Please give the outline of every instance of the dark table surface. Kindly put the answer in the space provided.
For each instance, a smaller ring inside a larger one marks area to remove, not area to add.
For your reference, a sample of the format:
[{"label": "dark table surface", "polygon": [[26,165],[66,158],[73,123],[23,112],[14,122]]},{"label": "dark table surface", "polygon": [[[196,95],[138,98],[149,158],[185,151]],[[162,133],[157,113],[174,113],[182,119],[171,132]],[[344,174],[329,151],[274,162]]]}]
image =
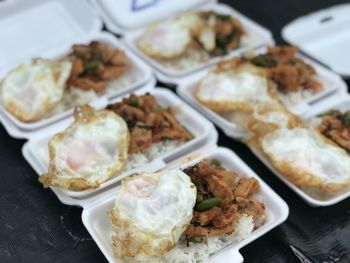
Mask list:
[{"label": "dark table surface", "polygon": [[[63,205],[50,190],[44,190],[37,180],[37,176],[21,155],[21,149],[24,141],[10,138],[0,124],[0,169],[1,173],[0,188],[0,262],[48,262],[52,263],[67,262],[106,262],[105,258],[87,232],[81,221],[81,208]],[[350,262],[350,199],[346,200],[335,206],[324,208],[313,208],[308,206],[293,192],[270,172],[250,151],[247,147],[227,137],[220,131],[219,145],[231,148],[266,182],[287,202],[290,208],[290,214],[287,221],[267,234],[243,248],[241,252],[246,262],[336,262],[340,263]],[[350,1],[332,0],[230,0],[224,1],[272,31],[277,43],[283,43],[279,32],[283,26],[294,18],[325,7]]]}]

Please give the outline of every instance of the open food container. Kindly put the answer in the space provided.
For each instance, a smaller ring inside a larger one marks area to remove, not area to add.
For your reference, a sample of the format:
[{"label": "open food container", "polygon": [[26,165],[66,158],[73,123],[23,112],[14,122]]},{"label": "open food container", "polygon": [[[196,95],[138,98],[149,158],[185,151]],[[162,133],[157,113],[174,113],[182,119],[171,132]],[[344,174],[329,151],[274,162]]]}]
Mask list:
[{"label": "open food container", "polygon": [[[97,107],[106,106],[107,100],[128,92],[145,85],[154,86],[155,80],[149,67],[138,58],[113,35],[106,32],[101,32],[102,23],[89,4],[84,1],[53,0],[55,1],[31,0],[24,2],[15,0],[5,2],[0,4],[0,13],[2,19],[0,23],[4,41],[0,44],[3,51],[0,55],[2,59],[0,63],[0,78],[4,78],[10,70],[35,58],[42,57],[48,59],[59,59],[70,53],[73,44],[88,44],[93,41],[105,43],[112,48],[125,50],[128,64],[132,67],[122,75],[109,81],[104,91],[91,97],[87,97],[91,104]],[[28,138],[38,130],[72,114],[74,107],[66,106],[36,121],[30,122],[21,121],[15,117],[1,105],[0,111],[0,119],[9,134],[16,138]],[[22,40],[15,42],[9,41],[20,34]]]},{"label": "open food container", "polygon": [[[300,96],[293,102],[294,98],[292,96],[290,100],[291,102],[287,107],[291,112],[301,117],[306,116],[308,112],[312,111],[319,104],[326,103],[334,98],[339,98],[348,92],[346,84],[339,76],[323,66],[309,59],[301,54],[297,56],[307,63],[313,66],[316,71],[318,81],[323,85],[324,89],[316,94],[310,94],[304,97]],[[207,75],[209,71],[214,68],[208,68],[190,76],[182,80],[177,87],[178,94],[190,104],[205,115],[218,126],[222,129],[227,136],[237,139],[243,139],[247,132],[242,128],[237,126],[234,122],[235,114],[227,114],[224,116],[216,112],[201,104],[195,97],[195,92],[200,80]],[[264,53],[266,50],[266,46],[255,50],[252,50],[246,53],[247,55]]]},{"label": "open food container", "polygon": [[290,43],[298,45],[303,51],[331,68],[333,70],[344,77],[349,78],[350,76],[350,61],[349,63],[350,52],[348,46],[350,39],[350,34],[349,29],[350,19],[349,15],[350,11],[350,3],[338,5],[314,12],[294,20],[285,26],[282,30],[282,35],[284,39]]},{"label": "open food container", "polygon": [[[224,4],[219,4],[214,1],[178,1],[174,2],[164,1],[113,1],[107,0],[99,1],[91,0],[91,2],[96,8],[110,31],[123,34],[124,41],[132,50],[152,67],[158,79],[165,83],[178,84],[179,80],[193,73],[217,62],[223,57],[234,54],[240,54],[248,49],[254,48],[260,46],[273,43],[272,35],[269,31],[230,7]],[[152,23],[160,23],[166,19],[173,18],[180,14],[192,10],[201,11],[210,10],[226,15],[231,15],[239,20],[242,24],[246,32],[242,37],[241,46],[228,52],[228,54],[223,56],[211,56],[204,61],[194,63],[195,59],[186,62],[181,59],[175,63],[163,62],[146,55],[138,47],[137,42],[146,28],[145,25]],[[137,16],[137,20],[131,20]]]},{"label": "open food container", "polygon": [[[302,199],[309,205],[315,207],[324,207],[334,205],[350,197],[350,189],[348,188],[323,197],[316,195],[311,194],[307,191],[301,189],[292,183],[284,176],[280,172],[276,170],[266,158],[266,157],[261,151],[261,150],[253,147],[251,150],[256,156],[261,161],[282,181],[291,189]],[[306,124],[310,126],[310,128],[318,130],[322,121],[322,117],[327,113],[339,111],[339,112],[343,113],[350,110],[350,97],[348,94],[344,94],[341,96],[331,96],[329,99],[320,101],[306,113],[303,117]],[[331,139],[330,139],[334,144],[338,144]],[[343,148],[340,144],[339,146]]]},{"label": "open food container", "polygon": [[[243,257],[239,254],[239,250],[243,247],[252,242],[286,220],[289,210],[285,202],[250,169],[238,156],[229,149],[215,146],[207,148],[174,163],[170,167],[176,167],[185,168],[198,162],[203,159],[215,159],[220,161],[225,168],[236,171],[242,175],[256,178],[259,182],[261,187],[259,198],[266,204],[267,217],[265,223],[260,227],[256,229],[246,238],[242,240],[234,242],[222,250],[210,257],[210,262],[216,263],[231,262],[243,262]],[[84,224],[91,235],[109,262],[121,262],[113,257],[112,252],[112,237],[113,231],[112,226],[107,215],[109,210],[113,207],[116,194],[119,189],[115,188],[100,195],[99,199],[84,205],[83,209],[82,218]]]},{"label": "open food container", "polygon": [[[117,176],[101,184],[99,188],[80,191],[74,191],[61,189],[56,187],[51,187],[61,200],[66,197],[77,199],[84,199],[116,184],[123,178],[139,171],[154,171],[160,169],[170,162],[194,149],[206,144],[207,140],[213,140],[216,142],[217,135],[214,126],[206,119],[177,97],[175,94],[168,90],[159,88],[143,88],[136,91],[134,94],[139,95],[143,95],[148,92],[155,97],[158,103],[163,107],[170,107],[173,111],[175,116],[180,123],[193,135],[192,139],[174,147],[164,147],[165,151],[160,151],[148,161],[123,172]],[[49,158],[48,143],[52,136],[57,133],[62,131],[72,123],[73,118],[68,118],[37,133],[23,146],[23,152],[26,159],[36,171],[39,175],[47,172],[48,168]],[[108,101],[110,104],[121,101],[122,97]],[[131,159],[135,161],[136,157]]]},{"label": "open food container", "polygon": [[[184,169],[206,158],[219,160],[224,168],[233,170],[244,176],[253,177],[257,179],[260,185],[260,190],[256,195],[257,200],[262,200],[266,207],[266,219],[263,225],[256,229],[245,238],[234,242],[210,258],[211,262],[227,262],[228,257],[233,262],[243,262],[243,258],[239,253],[239,249],[263,235],[287,219],[289,211],[287,204],[268,186],[235,154],[230,150],[216,146],[218,136],[217,132],[211,123],[182,101],[174,93],[161,88],[144,88],[134,92],[138,96],[148,92],[156,97],[159,104],[164,107],[170,107],[174,109],[174,114],[181,124],[191,132],[194,138],[169,152],[162,155],[148,163],[126,172],[102,185],[99,189],[80,192],[76,192],[50,187],[62,203],[69,205],[83,206],[82,220],[87,229],[109,262],[121,262],[112,257],[112,226],[107,212],[113,207],[115,196],[119,189],[118,185],[121,179],[139,172],[155,172],[160,170],[180,167]],[[67,118],[39,132],[24,145],[22,151],[23,155],[38,175],[47,172],[48,166],[48,153],[47,144],[50,136],[64,129],[72,122],[72,118]],[[117,98],[109,101],[113,103],[123,98]]]}]

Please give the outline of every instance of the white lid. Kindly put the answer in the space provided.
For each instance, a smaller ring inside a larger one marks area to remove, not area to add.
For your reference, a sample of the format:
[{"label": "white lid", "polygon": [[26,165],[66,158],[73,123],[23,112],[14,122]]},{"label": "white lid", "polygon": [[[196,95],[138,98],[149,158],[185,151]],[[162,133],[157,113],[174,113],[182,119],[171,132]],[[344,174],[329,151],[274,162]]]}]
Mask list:
[{"label": "white lid", "polygon": [[49,1],[43,0],[28,0],[24,1],[16,0],[11,1],[6,1],[0,4],[0,30],[1,34],[0,49],[0,69],[8,66],[33,57],[37,57],[43,52],[71,41],[77,37],[100,31],[102,27],[102,23],[91,8],[85,1],[75,0],[53,0]]},{"label": "white lid", "polygon": [[174,1],[156,0],[89,0],[96,8],[106,24],[107,28],[111,31],[118,34],[124,33],[129,30],[135,30],[148,24],[165,18],[171,15],[182,12],[206,3],[212,2],[216,2],[216,0],[178,0]]},{"label": "white lid", "polygon": [[282,35],[285,40],[291,43],[299,46],[302,50],[328,66],[338,73],[346,77],[350,77],[350,51],[349,47],[350,39],[350,32],[349,28],[350,22],[350,4],[342,4],[318,11],[297,19],[286,25],[282,30]]}]

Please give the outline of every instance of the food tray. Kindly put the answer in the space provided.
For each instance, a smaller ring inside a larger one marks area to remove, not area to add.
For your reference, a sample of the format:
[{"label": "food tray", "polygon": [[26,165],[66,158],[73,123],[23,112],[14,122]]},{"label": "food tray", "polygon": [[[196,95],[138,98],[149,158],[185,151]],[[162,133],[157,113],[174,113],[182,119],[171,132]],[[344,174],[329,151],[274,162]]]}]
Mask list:
[{"label": "food tray", "polygon": [[[333,98],[339,98],[347,93],[347,87],[344,81],[336,74],[319,64],[307,58],[301,54],[297,55],[314,67],[320,77],[320,80],[325,88],[323,91],[309,98],[294,106],[290,110],[301,117],[306,116],[308,112],[317,107],[317,104],[322,103],[326,103]],[[237,139],[242,139],[246,134],[244,130],[228,120],[198,102],[194,95],[195,90],[199,80],[205,76],[211,68],[210,68],[188,77],[179,83],[177,90],[178,94],[185,100],[206,116],[224,131],[227,136]],[[255,50],[254,52],[259,53],[265,51],[266,47]]]},{"label": "food tray", "polygon": [[[168,163],[185,154],[190,151],[199,147],[206,143],[209,137],[213,137],[216,143],[217,136],[214,126],[207,120],[176,96],[175,94],[168,90],[160,88],[146,88],[135,91],[135,94],[141,95],[149,92],[156,97],[160,105],[164,107],[171,107],[174,111],[176,117],[192,134],[194,138],[171,151],[155,159],[149,163],[125,172],[119,176],[108,181],[102,184],[100,188],[96,189],[81,191],[78,192],[52,187],[55,193],[60,196],[66,196],[78,199],[83,199],[93,195],[117,183],[123,178],[139,171],[154,171],[163,167]],[[39,175],[48,171],[48,163],[49,159],[48,150],[48,143],[51,137],[58,132],[62,131],[72,122],[73,118],[69,118],[46,129],[32,137],[23,147],[23,153],[25,158]],[[119,98],[109,101],[112,103],[119,101],[123,98]]]},{"label": "food tray", "polygon": [[[213,158],[219,160],[225,168],[234,170],[244,175],[257,178],[261,186],[259,197],[261,197],[267,208],[267,219],[264,225],[253,231],[250,236],[243,240],[232,244],[210,258],[210,262],[215,263],[238,262],[243,262],[243,258],[239,252],[240,249],[268,232],[286,220],[289,212],[287,204],[267,185],[233,152],[226,148],[214,146],[204,149],[177,162],[169,166],[174,167],[178,166],[184,168],[197,162],[205,158]],[[120,263],[122,262],[112,257],[112,241],[111,237],[113,233],[112,226],[107,215],[109,210],[113,207],[115,196],[118,191],[118,187],[102,194],[99,199],[85,204],[83,208],[82,219],[85,226],[109,262]]]},{"label": "food tray", "polygon": [[[132,66],[131,70],[121,77],[122,81],[128,82],[123,88],[119,88],[103,95],[91,104],[100,104],[107,99],[121,95],[147,84],[154,85],[155,80],[149,67],[133,54],[114,36],[110,33],[100,31],[101,26],[101,22],[93,13],[89,5],[83,4],[76,9],[72,9],[78,1],[56,0],[48,2],[40,0],[28,0],[31,5],[18,5],[16,0],[0,6],[0,14],[16,7],[17,14],[6,13],[2,22],[0,19],[0,28],[5,27],[10,23],[13,28],[13,32],[5,31],[7,38],[11,39],[12,34],[18,34],[22,35],[23,28],[23,24],[26,24],[25,29],[33,33],[38,31],[37,38],[42,42],[38,43],[31,43],[38,40],[32,38],[32,36],[24,37],[23,43],[18,43],[10,49],[6,49],[8,44],[6,42],[0,45],[6,45],[0,50],[6,50],[6,55],[0,64],[0,77],[4,77],[9,70],[22,63],[29,61],[34,57],[57,58],[63,57],[69,52],[73,44],[87,44],[93,40],[102,41],[107,43],[111,46],[125,50],[129,61]],[[27,138],[32,135],[32,131],[40,129],[72,114],[73,109],[68,109],[52,116],[35,122],[27,123],[17,119],[2,106],[0,108],[0,119],[7,131],[12,137],[19,138]],[[59,28],[59,31],[64,31],[66,35],[62,36],[59,34],[52,39],[46,37],[49,31],[56,29],[53,25]],[[42,12],[46,12],[44,18],[47,16],[52,16],[50,28],[46,28],[46,24],[39,18],[32,18],[35,16],[41,16]],[[86,15],[91,15],[91,22],[86,25]],[[28,46],[32,47],[35,44],[35,48],[25,48]],[[11,56],[15,53],[17,55],[12,58]],[[128,81],[122,79],[128,77]],[[43,37],[46,41],[42,41]]]},{"label": "food tray", "polygon": [[240,20],[250,37],[247,42],[243,47],[233,50],[224,56],[213,57],[206,62],[195,67],[189,70],[173,70],[167,69],[158,62],[142,53],[137,47],[136,42],[143,32],[145,28],[135,30],[125,35],[124,40],[127,45],[139,56],[150,65],[151,65],[156,75],[161,81],[169,83],[178,84],[181,79],[199,70],[207,67],[216,63],[222,59],[231,55],[237,55],[252,48],[254,48],[268,44],[273,44],[272,34],[266,29],[251,20],[225,4],[209,4],[204,7],[196,9],[199,10],[209,10],[211,9],[224,14],[230,14]]}]

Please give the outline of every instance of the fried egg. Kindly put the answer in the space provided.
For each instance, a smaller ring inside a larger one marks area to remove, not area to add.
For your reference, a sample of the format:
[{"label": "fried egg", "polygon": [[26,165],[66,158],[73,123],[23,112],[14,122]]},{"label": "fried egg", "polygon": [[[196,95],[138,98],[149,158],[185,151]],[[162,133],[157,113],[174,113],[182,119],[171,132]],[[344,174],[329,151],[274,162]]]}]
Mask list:
[{"label": "fried egg", "polygon": [[138,42],[138,48],[146,54],[152,57],[161,58],[167,59],[176,57],[182,55],[185,51],[191,41],[191,36],[190,29],[175,20],[170,20],[164,22],[151,25],[148,27],[140,38]]},{"label": "fried egg", "polygon": [[268,104],[266,103],[258,103],[253,106],[253,112],[249,116],[246,126],[249,132],[247,135],[248,140],[247,143],[250,144],[255,144],[257,140],[258,140],[267,134],[277,129],[282,128],[289,128],[304,127],[304,124],[300,118],[290,113],[283,105],[278,102],[280,101],[275,101]]},{"label": "fried egg", "polygon": [[272,100],[269,90],[269,84],[267,78],[261,75],[247,71],[226,71],[220,72],[212,71],[203,78],[202,78],[197,87],[195,95],[198,100],[203,104],[215,111],[222,112],[240,110],[246,112],[251,112],[254,105],[259,102],[271,102]]},{"label": "fried egg", "polygon": [[196,201],[196,188],[191,182],[190,177],[179,169],[173,169],[151,174],[147,174],[143,173],[123,180],[121,187],[115,200],[115,206],[110,212],[110,216],[113,226],[115,234],[113,237],[113,250],[114,254],[117,258],[128,259],[133,259],[133,262],[155,262],[155,259],[160,257],[173,248],[191,221],[193,209]]},{"label": "fried egg", "polygon": [[314,187],[326,192],[331,192],[338,191],[350,185],[350,158],[346,152],[326,139],[316,131],[308,128],[299,128],[291,129],[281,128],[267,135],[262,139],[261,144],[262,150],[269,158],[274,166],[293,183],[300,187]]},{"label": "fried egg", "polygon": [[1,99],[4,106],[11,114],[21,121],[30,122],[36,121],[42,119],[47,113],[51,109],[62,99],[66,82],[69,78],[72,66],[71,61],[53,61],[41,59],[36,59],[29,63],[20,65],[9,73],[2,82],[1,87]]},{"label": "fried egg", "polygon": [[112,111],[105,110],[96,112],[91,106],[85,105],[86,106],[77,107],[75,113],[75,120],[73,124],[67,128],[64,132],[56,134],[49,142],[49,152],[50,156],[49,169],[49,173],[40,176],[39,180],[43,183],[45,187],[52,186],[56,186],[75,191],[97,188],[102,183],[108,180],[117,174],[123,167],[127,159],[129,140],[130,139],[127,125],[123,119]]}]

